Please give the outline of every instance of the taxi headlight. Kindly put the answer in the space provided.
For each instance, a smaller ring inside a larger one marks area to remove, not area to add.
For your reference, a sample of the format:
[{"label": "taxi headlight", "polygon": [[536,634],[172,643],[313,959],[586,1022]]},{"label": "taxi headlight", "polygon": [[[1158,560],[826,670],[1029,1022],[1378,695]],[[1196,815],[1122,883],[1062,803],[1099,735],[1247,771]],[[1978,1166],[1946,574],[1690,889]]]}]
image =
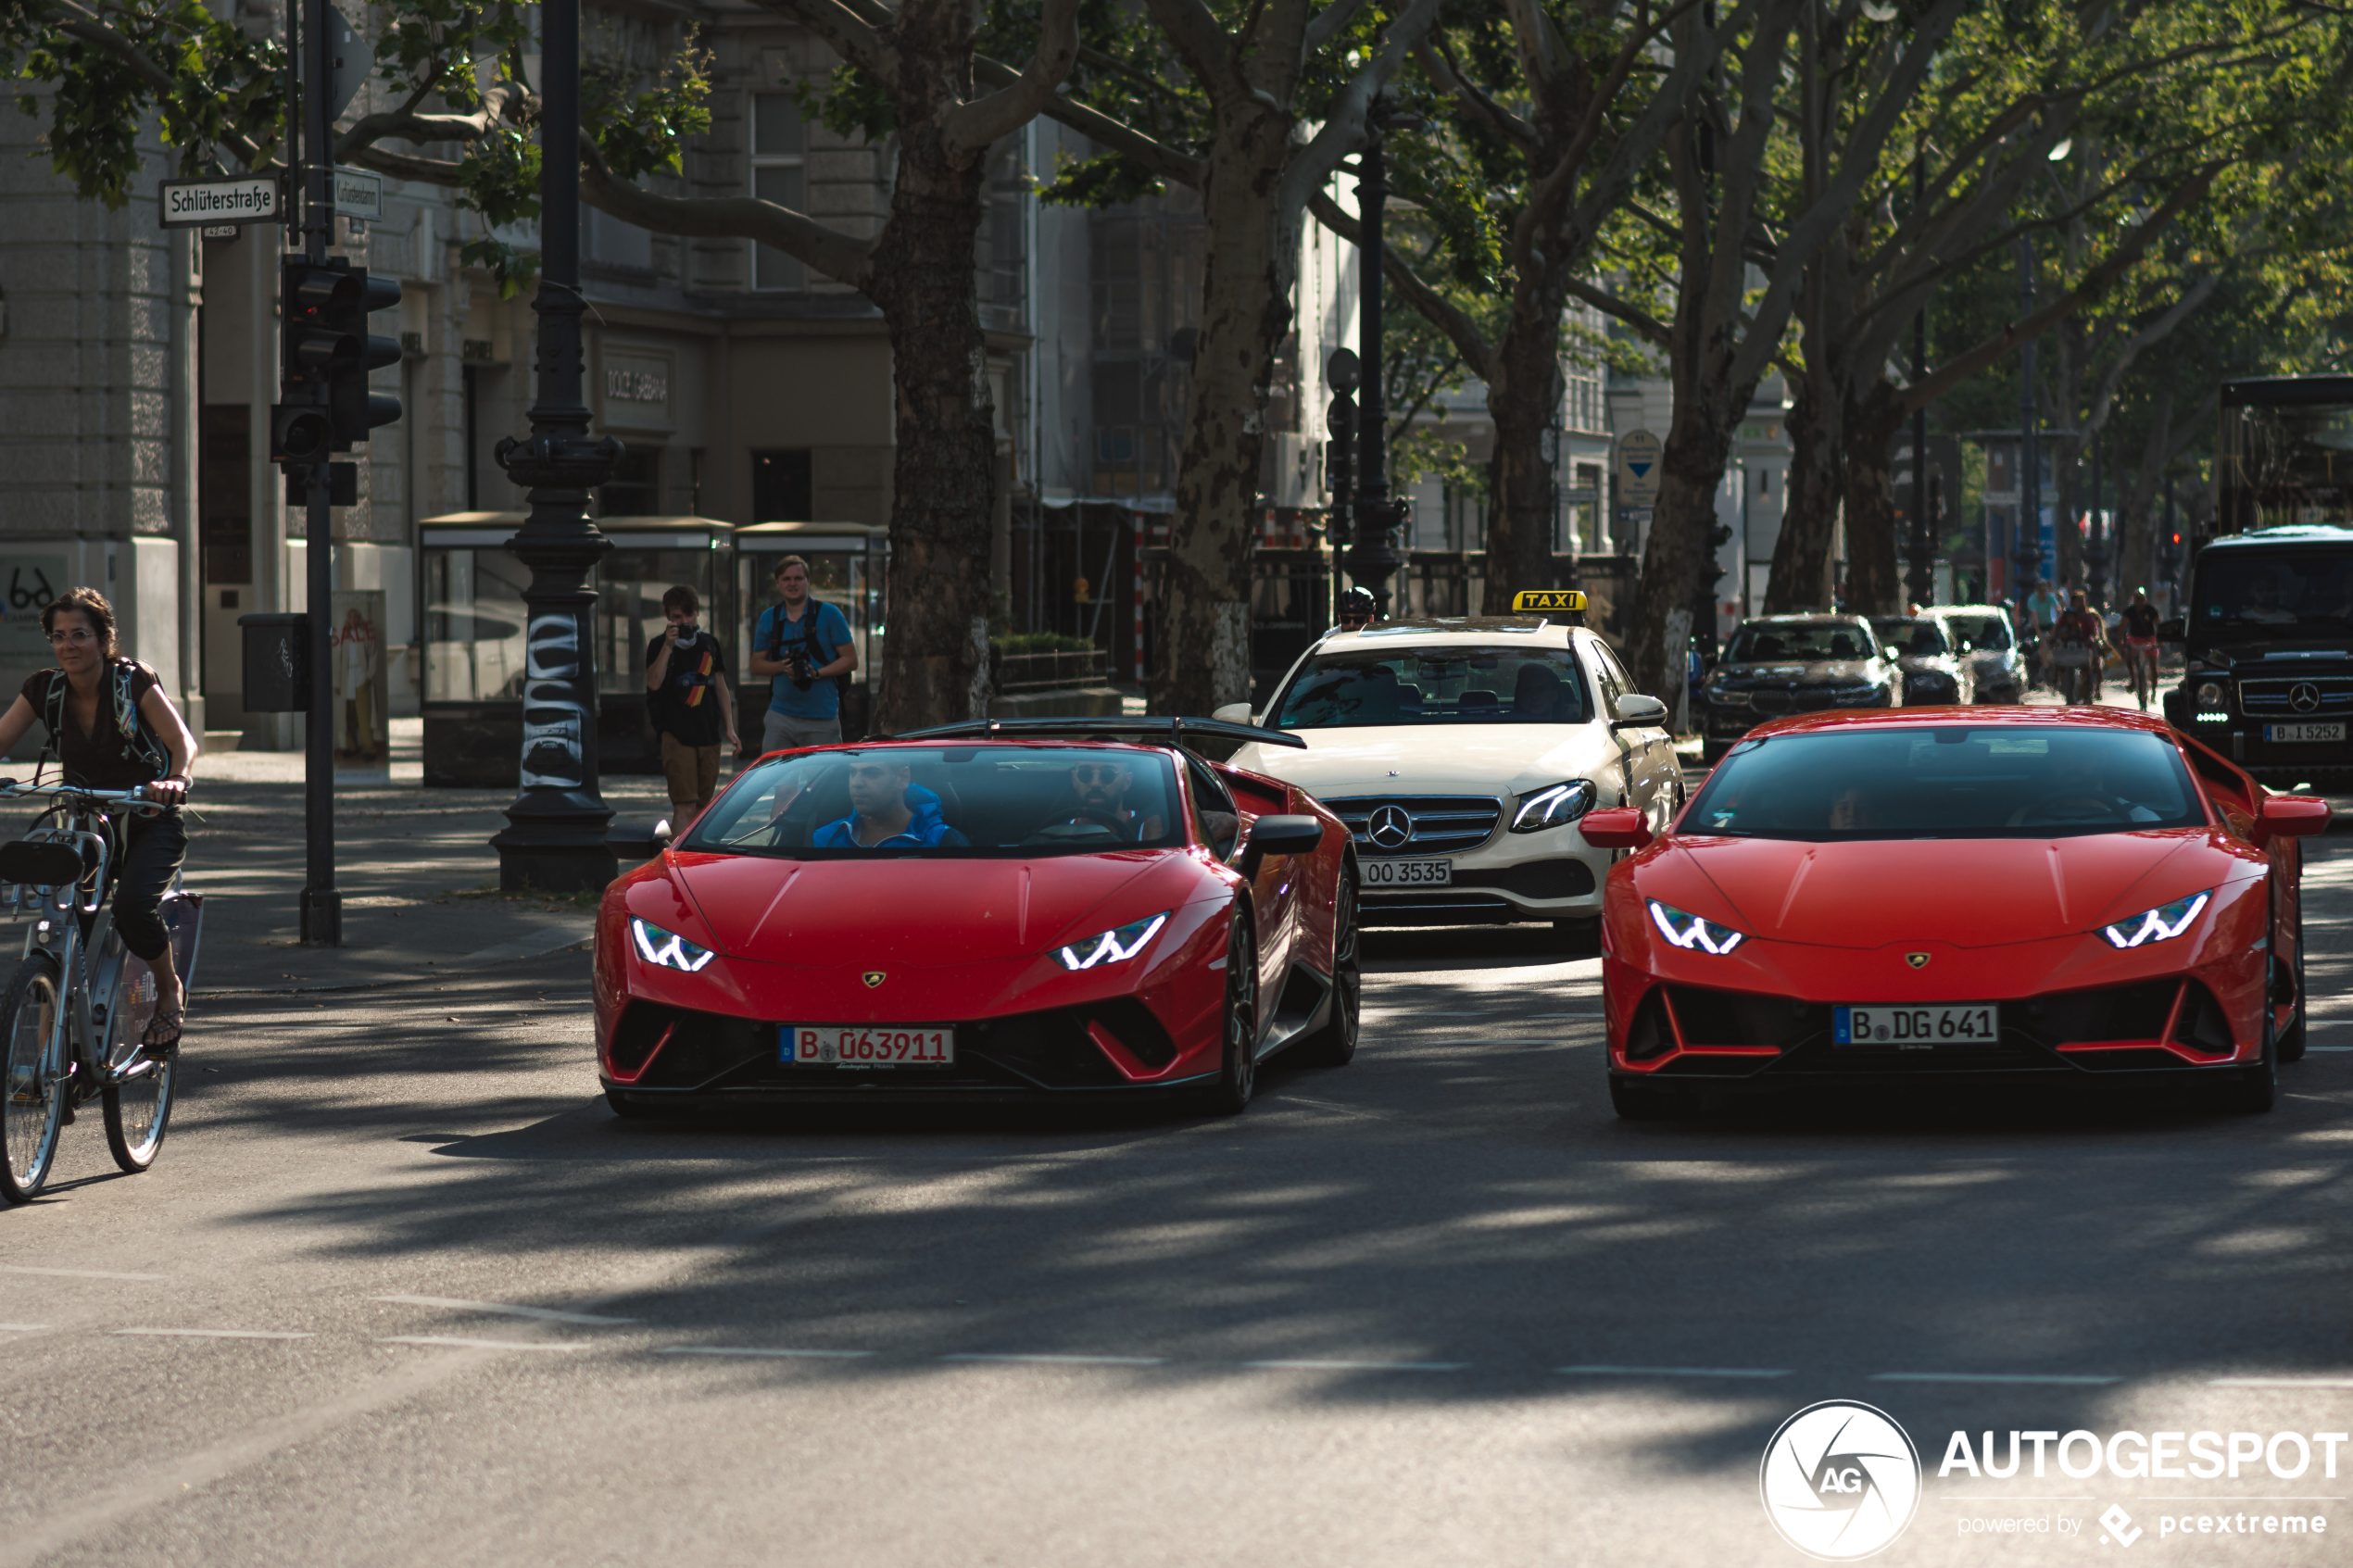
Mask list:
[{"label": "taxi headlight", "polygon": [[1077,972],[1101,964],[1123,962],[1138,956],[1164,925],[1169,913],[1162,912],[1061,947],[1056,955],[1065,969]]},{"label": "taxi headlight", "polygon": [[630,926],[633,945],[641,960],[657,967],[665,967],[691,973],[706,967],[715,955],[712,950],[703,947],[639,918],[632,917]]},{"label": "taxi headlight", "polygon": [[2210,900],[2211,889],[2147,910],[2102,928],[2101,935],[2117,949],[2129,949],[2182,936]]},{"label": "taxi headlight", "polygon": [[1655,924],[1673,947],[1720,956],[1730,952],[1745,939],[1745,934],[1654,899],[1647,904]]},{"label": "taxi headlight", "polygon": [[1529,833],[1566,825],[1582,817],[1594,804],[1598,794],[1592,781],[1580,779],[1559,784],[1520,796],[1509,832]]}]

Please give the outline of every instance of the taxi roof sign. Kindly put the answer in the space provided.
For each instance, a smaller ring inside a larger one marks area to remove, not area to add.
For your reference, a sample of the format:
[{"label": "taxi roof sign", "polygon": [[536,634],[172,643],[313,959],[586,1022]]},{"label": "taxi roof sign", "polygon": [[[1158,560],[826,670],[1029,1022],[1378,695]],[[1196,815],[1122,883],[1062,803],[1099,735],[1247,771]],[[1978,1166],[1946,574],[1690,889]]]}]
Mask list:
[{"label": "taxi roof sign", "polygon": [[1512,612],[1517,614],[1554,612],[1583,612],[1587,608],[1587,596],[1579,590],[1527,590],[1516,593],[1512,602]]}]

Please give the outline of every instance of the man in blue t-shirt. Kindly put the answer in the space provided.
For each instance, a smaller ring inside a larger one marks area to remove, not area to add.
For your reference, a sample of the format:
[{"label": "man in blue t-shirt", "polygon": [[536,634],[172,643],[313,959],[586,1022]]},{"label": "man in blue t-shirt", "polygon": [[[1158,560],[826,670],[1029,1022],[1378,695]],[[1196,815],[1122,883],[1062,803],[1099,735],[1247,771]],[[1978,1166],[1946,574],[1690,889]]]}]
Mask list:
[{"label": "man in blue t-shirt", "polygon": [[836,677],[854,671],[857,660],[847,620],[837,608],[811,600],[808,562],[795,554],[781,558],[774,570],[774,583],[782,603],[761,612],[746,665],[750,674],[773,677],[771,703],[763,724],[763,752],[841,742],[843,737]]}]

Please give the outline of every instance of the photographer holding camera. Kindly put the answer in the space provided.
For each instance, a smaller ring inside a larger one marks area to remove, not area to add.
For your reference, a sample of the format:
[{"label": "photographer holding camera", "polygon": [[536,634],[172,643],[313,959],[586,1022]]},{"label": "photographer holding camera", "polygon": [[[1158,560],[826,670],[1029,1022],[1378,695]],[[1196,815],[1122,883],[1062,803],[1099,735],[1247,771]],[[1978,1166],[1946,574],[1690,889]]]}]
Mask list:
[{"label": "photographer holding camera", "polygon": [[855,671],[856,657],[848,622],[838,608],[811,598],[809,564],[799,556],[787,555],[777,561],[774,582],[783,602],[761,612],[747,663],[751,675],[773,676],[771,703],[763,725],[762,752],[841,742],[840,697],[835,678]]}]

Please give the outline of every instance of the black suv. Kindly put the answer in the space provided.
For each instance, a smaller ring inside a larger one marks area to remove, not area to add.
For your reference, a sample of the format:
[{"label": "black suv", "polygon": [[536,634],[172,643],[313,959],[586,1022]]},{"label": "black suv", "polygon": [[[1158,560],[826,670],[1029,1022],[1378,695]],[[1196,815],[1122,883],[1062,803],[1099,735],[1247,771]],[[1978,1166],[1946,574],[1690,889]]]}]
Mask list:
[{"label": "black suv", "polygon": [[2173,725],[2228,756],[2267,784],[2353,784],[2353,527],[2302,524],[2269,527],[2216,539],[2194,558],[2185,618],[2162,623],[2160,637],[2184,646],[2186,668],[2182,686],[2164,694],[2166,716]]}]

